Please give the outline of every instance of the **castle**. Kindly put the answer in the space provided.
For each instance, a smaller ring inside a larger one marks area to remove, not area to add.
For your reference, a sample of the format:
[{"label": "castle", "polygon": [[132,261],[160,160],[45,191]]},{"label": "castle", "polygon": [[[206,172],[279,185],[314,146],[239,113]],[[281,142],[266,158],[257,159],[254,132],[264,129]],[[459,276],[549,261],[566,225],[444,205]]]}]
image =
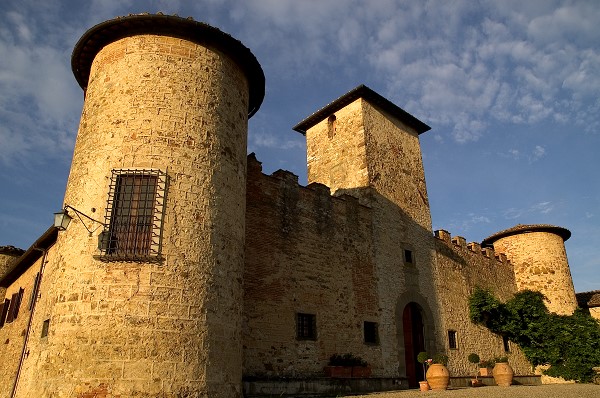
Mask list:
[{"label": "castle", "polygon": [[543,291],[551,312],[571,314],[577,305],[564,245],[571,232],[552,225],[519,225],[491,236],[479,244],[433,229],[418,136],[431,128],[364,85],[358,87],[304,119],[293,129],[307,137],[308,186],[299,186],[296,175],[282,170],[266,176],[254,154],[246,155],[248,118],[258,111],[265,93],[265,78],[259,62],[241,42],[211,26],[175,16],[142,14],[116,18],[90,28],[76,44],[72,58],[73,73],[84,92],[85,100],[64,199],[64,211],[57,214],[57,221],[25,251],[6,246],[0,248],[0,296],[6,297],[0,308],[0,397],[227,397],[271,393],[285,384],[288,391],[322,392],[336,383],[324,377],[323,369],[332,354],[352,353],[367,361],[373,373],[361,385],[368,390],[415,387],[423,372],[415,357],[421,351],[447,353],[451,375],[466,376],[474,373],[467,354],[475,352],[485,359],[507,354],[517,376],[534,373],[518,346],[469,321],[467,299],[476,286],[488,288],[505,301],[521,288]]}]

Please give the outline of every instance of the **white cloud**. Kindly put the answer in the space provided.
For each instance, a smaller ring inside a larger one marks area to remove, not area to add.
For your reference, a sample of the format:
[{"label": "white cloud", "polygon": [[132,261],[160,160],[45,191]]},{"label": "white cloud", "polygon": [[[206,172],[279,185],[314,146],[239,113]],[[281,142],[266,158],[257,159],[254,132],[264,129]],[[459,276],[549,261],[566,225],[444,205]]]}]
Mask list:
[{"label": "white cloud", "polygon": [[534,162],[544,157],[546,152],[544,147],[537,145],[532,152],[531,156],[530,157],[530,162]]}]

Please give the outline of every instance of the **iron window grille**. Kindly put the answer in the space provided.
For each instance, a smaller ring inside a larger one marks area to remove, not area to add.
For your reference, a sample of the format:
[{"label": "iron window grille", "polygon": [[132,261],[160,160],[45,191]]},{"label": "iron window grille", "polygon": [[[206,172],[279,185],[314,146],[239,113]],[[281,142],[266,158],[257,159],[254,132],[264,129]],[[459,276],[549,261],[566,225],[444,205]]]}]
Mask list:
[{"label": "iron window grille", "polygon": [[316,316],[313,314],[297,313],[297,340],[316,340]]},{"label": "iron window grille", "polygon": [[162,239],[162,226],[165,204],[167,180],[167,176],[165,172],[153,169],[118,169],[112,171],[108,196],[105,220],[105,227],[99,239],[100,259],[107,261],[159,261]]}]

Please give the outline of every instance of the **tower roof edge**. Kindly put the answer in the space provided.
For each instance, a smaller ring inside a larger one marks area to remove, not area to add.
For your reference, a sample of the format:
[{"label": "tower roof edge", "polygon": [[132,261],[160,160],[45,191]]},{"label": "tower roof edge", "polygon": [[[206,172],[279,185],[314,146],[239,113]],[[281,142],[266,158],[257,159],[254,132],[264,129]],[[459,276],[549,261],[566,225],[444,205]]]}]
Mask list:
[{"label": "tower roof edge", "polygon": [[496,241],[505,237],[530,232],[546,232],[553,233],[561,237],[565,241],[569,239],[572,233],[568,229],[561,227],[548,224],[519,224],[513,227],[496,233],[486,238],[481,242],[482,246],[491,246]]},{"label": "tower roof edge", "polygon": [[415,129],[418,134],[422,134],[432,128],[419,120],[370,88],[362,84],[328,104],[303,120],[293,127],[293,130],[305,135],[307,129],[312,127],[332,114],[359,98],[363,98],[385,110],[409,126]]},{"label": "tower roof edge", "polygon": [[86,31],[76,44],[72,53],[71,60],[72,70],[79,85],[85,90],[87,86],[92,63],[98,52],[106,45],[123,38],[144,34],[167,35],[184,39],[203,45],[211,45],[216,47],[236,62],[245,73],[248,79],[250,96],[248,108],[249,118],[258,110],[265,96],[265,77],[261,66],[252,52],[239,41],[228,34],[208,24],[196,21],[192,18],[183,18],[175,15],[153,14],[144,13],[142,14],[132,14],[108,20],[98,24]]}]

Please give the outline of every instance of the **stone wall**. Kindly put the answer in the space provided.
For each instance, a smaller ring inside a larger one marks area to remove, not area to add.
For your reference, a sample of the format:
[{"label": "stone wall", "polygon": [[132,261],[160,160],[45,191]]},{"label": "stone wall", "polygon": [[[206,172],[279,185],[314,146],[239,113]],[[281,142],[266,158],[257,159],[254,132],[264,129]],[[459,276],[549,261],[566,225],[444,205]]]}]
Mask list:
[{"label": "stone wall", "polygon": [[[323,376],[323,368],[332,354],[350,353],[361,356],[371,364],[375,375],[384,374],[381,346],[364,344],[363,321],[379,322],[379,313],[371,229],[371,209],[359,204],[357,199],[349,196],[332,197],[327,187],[314,183],[304,187],[298,185],[296,176],[286,171],[278,171],[269,176],[262,174],[260,163],[251,154],[248,159],[248,171],[244,289],[244,322],[243,335],[244,357],[244,376],[249,377],[266,377]],[[301,340],[296,337],[296,313],[314,314],[316,318],[316,340]]]},{"label": "stone wall", "polygon": [[[509,356],[509,362],[517,375],[533,375],[531,366],[518,346],[510,341],[509,352],[505,351],[502,337],[491,333],[487,328],[473,324],[469,318],[468,298],[477,286],[492,291],[495,296],[502,301],[510,299],[516,291],[515,279],[512,265],[503,254],[498,254],[488,248],[482,249],[479,243],[472,242],[467,244],[463,237],[453,237],[445,230],[436,231],[436,262],[437,286],[444,326],[442,332],[445,336],[446,351],[449,355],[449,370],[453,376],[474,374],[476,367],[467,360],[469,353],[477,353],[483,361],[500,356]],[[457,349],[449,349],[448,330],[456,332]]]},{"label": "stone wall", "polygon": [[[0,369],[0,398],[5,398],[10,397],[15,381],[23,349],[23,345],[28,332],[32,332],[28,328],[31,312],[31,303],[36,297],[32,296],[36,275],[39,271],[43,257],[40,257],[5,290],[5,294],[0,295],[0,300],[4,301],[6,297],[9,300],[22,289],[21,300],[18,310],[17,317],[11,322],[5,323],[0,330],[0,358],[2,358]],[[32,336],[33,340],[40,336]]]},{"label": "stone wall", "polygon": [[[538,291],[544,294],[547,307],[553,313],[568,315],[572,314],[577,306],[577,302],[564,243],[564,239],[559,233],[562,229],[555,227],[546,230],[540,226],[533,226],[532,230],[525,230],[521,232],[498,238],[493,243],[494,249],[498,252],[504,253],[513,263],[516,283],[518,290],[529,289]],[[518,226],[514,228],[522,228]]]},{"label": "stone wall", "polygon": [[[34,320],[36,327],[46,319],[50,319],[50,334],[39,350],[32,350],[23,377],[31,382],[20,396],[89,397],[98,392],[111,396],[240,396],[242,371],[241,329],[243,256],[246,173],[246,141],[250,83],[242,66],[219,49],[217,43],[203,45],[184,39],[158,34],[138,34],[110,42],[99,49],[92,64],[81,121],[65,196],[65,203],[96,219],[104,220],[111,169],[159,169],[168,175],[163,219],[161,257],[150,261],[104,261],[98,258],[98,225],[84,218],[85,225],[76,217],[67,230],[60,233],[42,285],[42,299]],[[162,19],[155,29],[165,29],[162,17],[141,16],[143,30],[152,32],[152,18]],[[222,33],[221,40],[240,43]],[[193,23],[179,18],[177,24]]]},{"label": "stone wall", "polygon": [[[394,377],[407,376],[407,366],[415,362],[416,353],[405,354],[405,339],[402,318],[405,308],[411,303],[417,305],[425,324],[424,331],[425,346],[432,350],[437,350],[442,341],[438,331],[439,316],[431,272],[433,263],[430,216],[418,135],[416,131],[403,123],[400,119],[402,112],[391,114],[374,104],[371,100],[361,96],[307,129],[307,156],[309,168],[309,181],[330,184],[332,191],[350,193],[373,208],[372,241],[376,242],[374,257],[377,279],[376,289],[378,298],[381,345],[385,372],[381,376]],[[413,259],[410,263],[406,261],[407,250]],[[373,98],[368,90],[364,90],[367,98]],[[332,119],[336,122],[332,131]]]}]

